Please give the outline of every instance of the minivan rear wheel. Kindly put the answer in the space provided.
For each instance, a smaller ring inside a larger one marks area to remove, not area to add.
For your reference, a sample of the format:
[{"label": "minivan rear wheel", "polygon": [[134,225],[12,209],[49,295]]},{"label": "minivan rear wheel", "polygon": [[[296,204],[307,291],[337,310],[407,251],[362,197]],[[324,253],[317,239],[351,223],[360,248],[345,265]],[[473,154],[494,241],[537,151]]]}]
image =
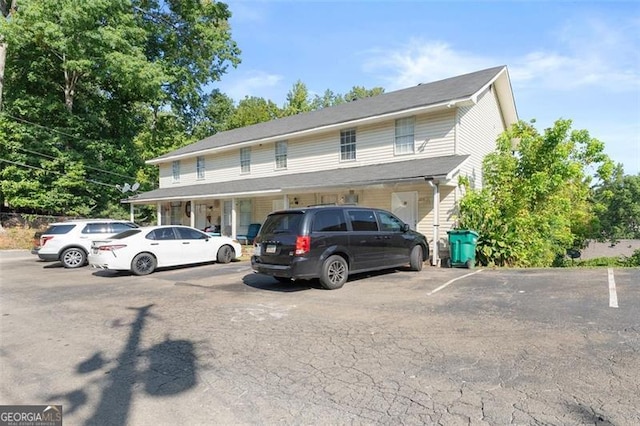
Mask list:
[{"label": "minivan rear wheel", "polygon": [[320,284],[326,289],[331,290],[341,288],[347,280],[348,276],[348,265],[345,259],[338,255],[333,255],[326,259],[322,266],[320,277]]}]

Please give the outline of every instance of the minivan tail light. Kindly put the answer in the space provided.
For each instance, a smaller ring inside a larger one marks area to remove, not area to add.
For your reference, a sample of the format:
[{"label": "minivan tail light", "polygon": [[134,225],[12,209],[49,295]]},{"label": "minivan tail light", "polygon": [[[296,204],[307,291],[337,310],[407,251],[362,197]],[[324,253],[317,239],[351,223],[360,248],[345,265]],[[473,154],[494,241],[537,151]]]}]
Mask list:
[{"label": "minivan tail light", "polygon": [[309,252],[310,250],[311,240],[310,236],[298,236],[296,239],[295,251],[295,255],[303,255]]}]

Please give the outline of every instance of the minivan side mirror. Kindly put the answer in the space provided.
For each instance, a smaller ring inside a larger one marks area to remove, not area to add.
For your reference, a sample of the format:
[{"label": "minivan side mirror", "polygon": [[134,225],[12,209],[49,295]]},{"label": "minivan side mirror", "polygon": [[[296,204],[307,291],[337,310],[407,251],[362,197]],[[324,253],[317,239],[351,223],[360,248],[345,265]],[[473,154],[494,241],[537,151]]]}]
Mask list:
[{"label": "minivan side mirror", "polygon": [[410,228],[408,224],[404,223],[406,224],[403,224],[402,229],[403,232],[407,232]]}]

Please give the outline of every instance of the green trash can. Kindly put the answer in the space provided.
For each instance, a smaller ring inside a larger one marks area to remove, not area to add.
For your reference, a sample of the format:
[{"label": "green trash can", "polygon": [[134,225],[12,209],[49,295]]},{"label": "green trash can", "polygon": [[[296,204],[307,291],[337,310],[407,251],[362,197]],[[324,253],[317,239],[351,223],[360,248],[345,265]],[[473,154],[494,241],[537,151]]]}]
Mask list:
[{"label": "green trash can", "polygon": [[448,239],[450,251],[449,266],[452,267],[465,267],[472,269],[475,265],[475,261],[476,247],[479,235],[478,233],[472,230],[466,230],[460,229],[458,230],[448,231]]}]

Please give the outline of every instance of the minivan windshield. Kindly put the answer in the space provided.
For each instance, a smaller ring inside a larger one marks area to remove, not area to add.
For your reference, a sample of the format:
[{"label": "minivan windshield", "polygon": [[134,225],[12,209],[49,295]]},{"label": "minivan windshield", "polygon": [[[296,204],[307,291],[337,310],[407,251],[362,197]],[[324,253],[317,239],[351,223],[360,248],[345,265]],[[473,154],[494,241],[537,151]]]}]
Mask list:
[{"label": "minivan windshield", "polygon": [[301,212],[288,212],[286,213],[280,213],[269,215],[265,223],[262,227],[260,232],[262,235],[285,234],[299,234],[299,226],[301,221],[305,214]]}]

